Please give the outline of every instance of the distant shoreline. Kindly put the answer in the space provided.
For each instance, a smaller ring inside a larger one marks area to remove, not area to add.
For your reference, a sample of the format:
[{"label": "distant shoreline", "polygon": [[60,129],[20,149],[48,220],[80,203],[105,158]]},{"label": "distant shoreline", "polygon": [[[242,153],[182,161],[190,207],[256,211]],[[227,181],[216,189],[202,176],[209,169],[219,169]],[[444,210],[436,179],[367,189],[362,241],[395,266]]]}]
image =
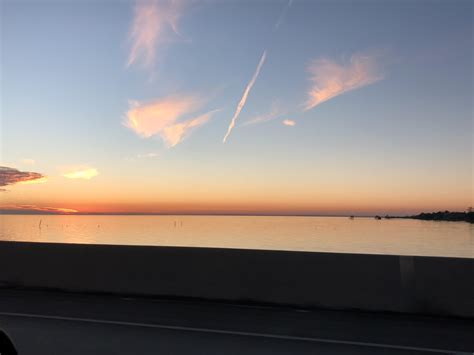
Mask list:
[{"label": "distant shoreline", "polygon": [[[429,221],[440,221],[463,222],[474,223],[474,211],[461,212],[441,211],[436,212],[428,213],[421,213],[417,215],[398,217],[400,216],[386,216],[383,218],[390,219],[395,218],[424,220]],[[382,218],[377,216],[374,218]]]},{"label": "distant shoreline", "polygon": [[449,221],[474,223],[474,211],[462,212],[457,212],[443,211],[427,213],[424,212],[416,215],[402,216],[395,216],[387,215],[383,216],[375,215],[362,215],[362,216],[342,214],[281,214],[263,213],[259,214],[245,213],[146,213],[142,212],[130,213],[123,213],[119,212],[111,213],[102,213],[98,212],[92,213],[81,212],[73,213],[63,213],[40,211],[0,210],[0,215],[26,215],[49,216],[137,216],[216,216],[229,217],[233,216],[240,217],[333,217],[360,218],[393,219],[412,219],[432,221]]}]

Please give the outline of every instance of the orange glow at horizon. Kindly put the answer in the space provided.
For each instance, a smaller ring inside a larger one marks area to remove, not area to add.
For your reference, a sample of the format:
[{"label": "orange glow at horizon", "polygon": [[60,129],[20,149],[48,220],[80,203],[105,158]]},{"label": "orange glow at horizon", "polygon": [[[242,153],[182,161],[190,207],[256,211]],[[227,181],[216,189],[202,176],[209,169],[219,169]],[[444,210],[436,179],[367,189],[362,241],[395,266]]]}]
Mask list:
[{"label": "orange glow at horizon", "polygon": [[421,201],[414,197],[409,200],[402,198],[387,198],[382,201],[372,198],[361,199],[356,196],[349,197],[345,196],[323,196],[313,201],[301,199],[290,200],[282,196],[265,199],[260,197],[249,200],[228,195],[222,198],[215,196],[211,198],[193,198],[186,201],[179,199],[174,200],[168,196],[162,199],[152,196],[147,199],[117,199],[111,198],[95,200],[91,198],[81,198],[73,202],[56,200],[54,206],[67,206],[67,208],[57,208],[66,211],[85,213],[114,213],[185,214],[294,214],[402,214],[429,211],[429,212],[442,210],[463,211],[468,207],[468,203],[454,199],[450,200],[434,199]]},{"label": "orange glow at horizon", "polygon": [[[46,208],[45,212],[53,212],[53,207],[59,213],[85,213],[216,214],[355,214],[401,214],[442,210],[463,211],[472,204],[472,188],[464,182],[443,190],[444,178],[440,175],[437,180],[430,181],[411,175],[393,173],[388,180],[376,175],[372,178],[360,173],[356,166],[345,166],[345,170],[308,170],[306,175],[296,176],[296,162],[293,167],[288,165],[283,173],[279,167],[261,166],[251,164],[239,174],[233,174],[232,164],[215,168],[210,160],[207,166],[205,161],[196,160],[195,164],[186,166],[186,171],[193,171],[193,174],[183,174],[183,166],[167,163],[167,169],[163,169],[164,161],[156,160],[150,165],[149,161],[138,160],[134,162],[126,162],[131,169],[112,169],[105,167],[101,172],[102,179],[92,179],[82,182],[77,180],[54,178],[48,171],[50,179],[47,184],[20,184],[10,187],[9,192],[1,193],[1,205],[18,206],[35,206],[39,208]],[[137,181],[137,170],[154,168],[154,174],[141,175]],[[355,171],[350,180],[346,179],[345,171]],[[267,178],[279,174],[278,181]],[[426,181],[421,187],[419,181]]]}]

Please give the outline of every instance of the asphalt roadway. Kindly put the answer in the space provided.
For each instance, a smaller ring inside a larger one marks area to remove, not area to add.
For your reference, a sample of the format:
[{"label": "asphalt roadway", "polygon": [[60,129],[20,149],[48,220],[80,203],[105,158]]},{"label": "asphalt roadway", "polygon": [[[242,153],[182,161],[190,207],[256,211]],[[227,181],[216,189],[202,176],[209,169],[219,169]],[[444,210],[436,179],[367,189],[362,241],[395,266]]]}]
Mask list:
[{"label": "asphalt roadway", "polygon": [[91,354],[171,354],[175,355],[186,354],[250,354],[435,354],[474,354],[474,319],[444,318],[350,311],[310,310],[260,306],[241,305],[191,300],[170,300],[70,293],[1,289],[0,294],[0,326],[11,338],[19,355]]}]

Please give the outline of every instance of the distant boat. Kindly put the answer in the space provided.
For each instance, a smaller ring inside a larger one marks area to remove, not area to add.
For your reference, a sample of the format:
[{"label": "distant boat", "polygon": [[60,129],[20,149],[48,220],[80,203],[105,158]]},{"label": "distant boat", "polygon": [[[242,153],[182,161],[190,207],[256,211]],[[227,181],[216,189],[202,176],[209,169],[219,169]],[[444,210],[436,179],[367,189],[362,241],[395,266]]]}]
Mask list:
[{"label": "distant boat", "polygon": [[352,220],[353,218],[354,220],[354,216],[352,215],[348,218]]},{"label": "distant boat", "polygon": [[383,218],[377,215],[374,217],[376,220],[380,220]]}]

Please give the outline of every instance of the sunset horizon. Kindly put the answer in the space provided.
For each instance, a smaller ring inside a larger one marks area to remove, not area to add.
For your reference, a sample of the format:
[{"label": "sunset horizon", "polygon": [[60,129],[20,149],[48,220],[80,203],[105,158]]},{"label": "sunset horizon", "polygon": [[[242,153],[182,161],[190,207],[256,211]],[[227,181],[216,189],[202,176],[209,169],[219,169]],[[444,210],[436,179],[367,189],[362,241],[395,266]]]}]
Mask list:
[{"label": "sunset horizon", "polygon": [[0,0],[0,355],[89,355],[128,354],[219,355],[474,354],[474,75],[474,0]]},{"label": "sunset horizon", "polygon": [[193,2],[181,0],[136,0],[109,5],[72,2],[32,4],[7,2],[2,5],[3,93],[0,169],[0,212],[20,214],[185,214],[312,215],[405,215],[446,210],[463,211],[474,204],[472,165],[472,28],[468,2],[401,3],[394,1],[381,4],[362,2],[356,7],[343,3],[282,0],[271,3]]}]

